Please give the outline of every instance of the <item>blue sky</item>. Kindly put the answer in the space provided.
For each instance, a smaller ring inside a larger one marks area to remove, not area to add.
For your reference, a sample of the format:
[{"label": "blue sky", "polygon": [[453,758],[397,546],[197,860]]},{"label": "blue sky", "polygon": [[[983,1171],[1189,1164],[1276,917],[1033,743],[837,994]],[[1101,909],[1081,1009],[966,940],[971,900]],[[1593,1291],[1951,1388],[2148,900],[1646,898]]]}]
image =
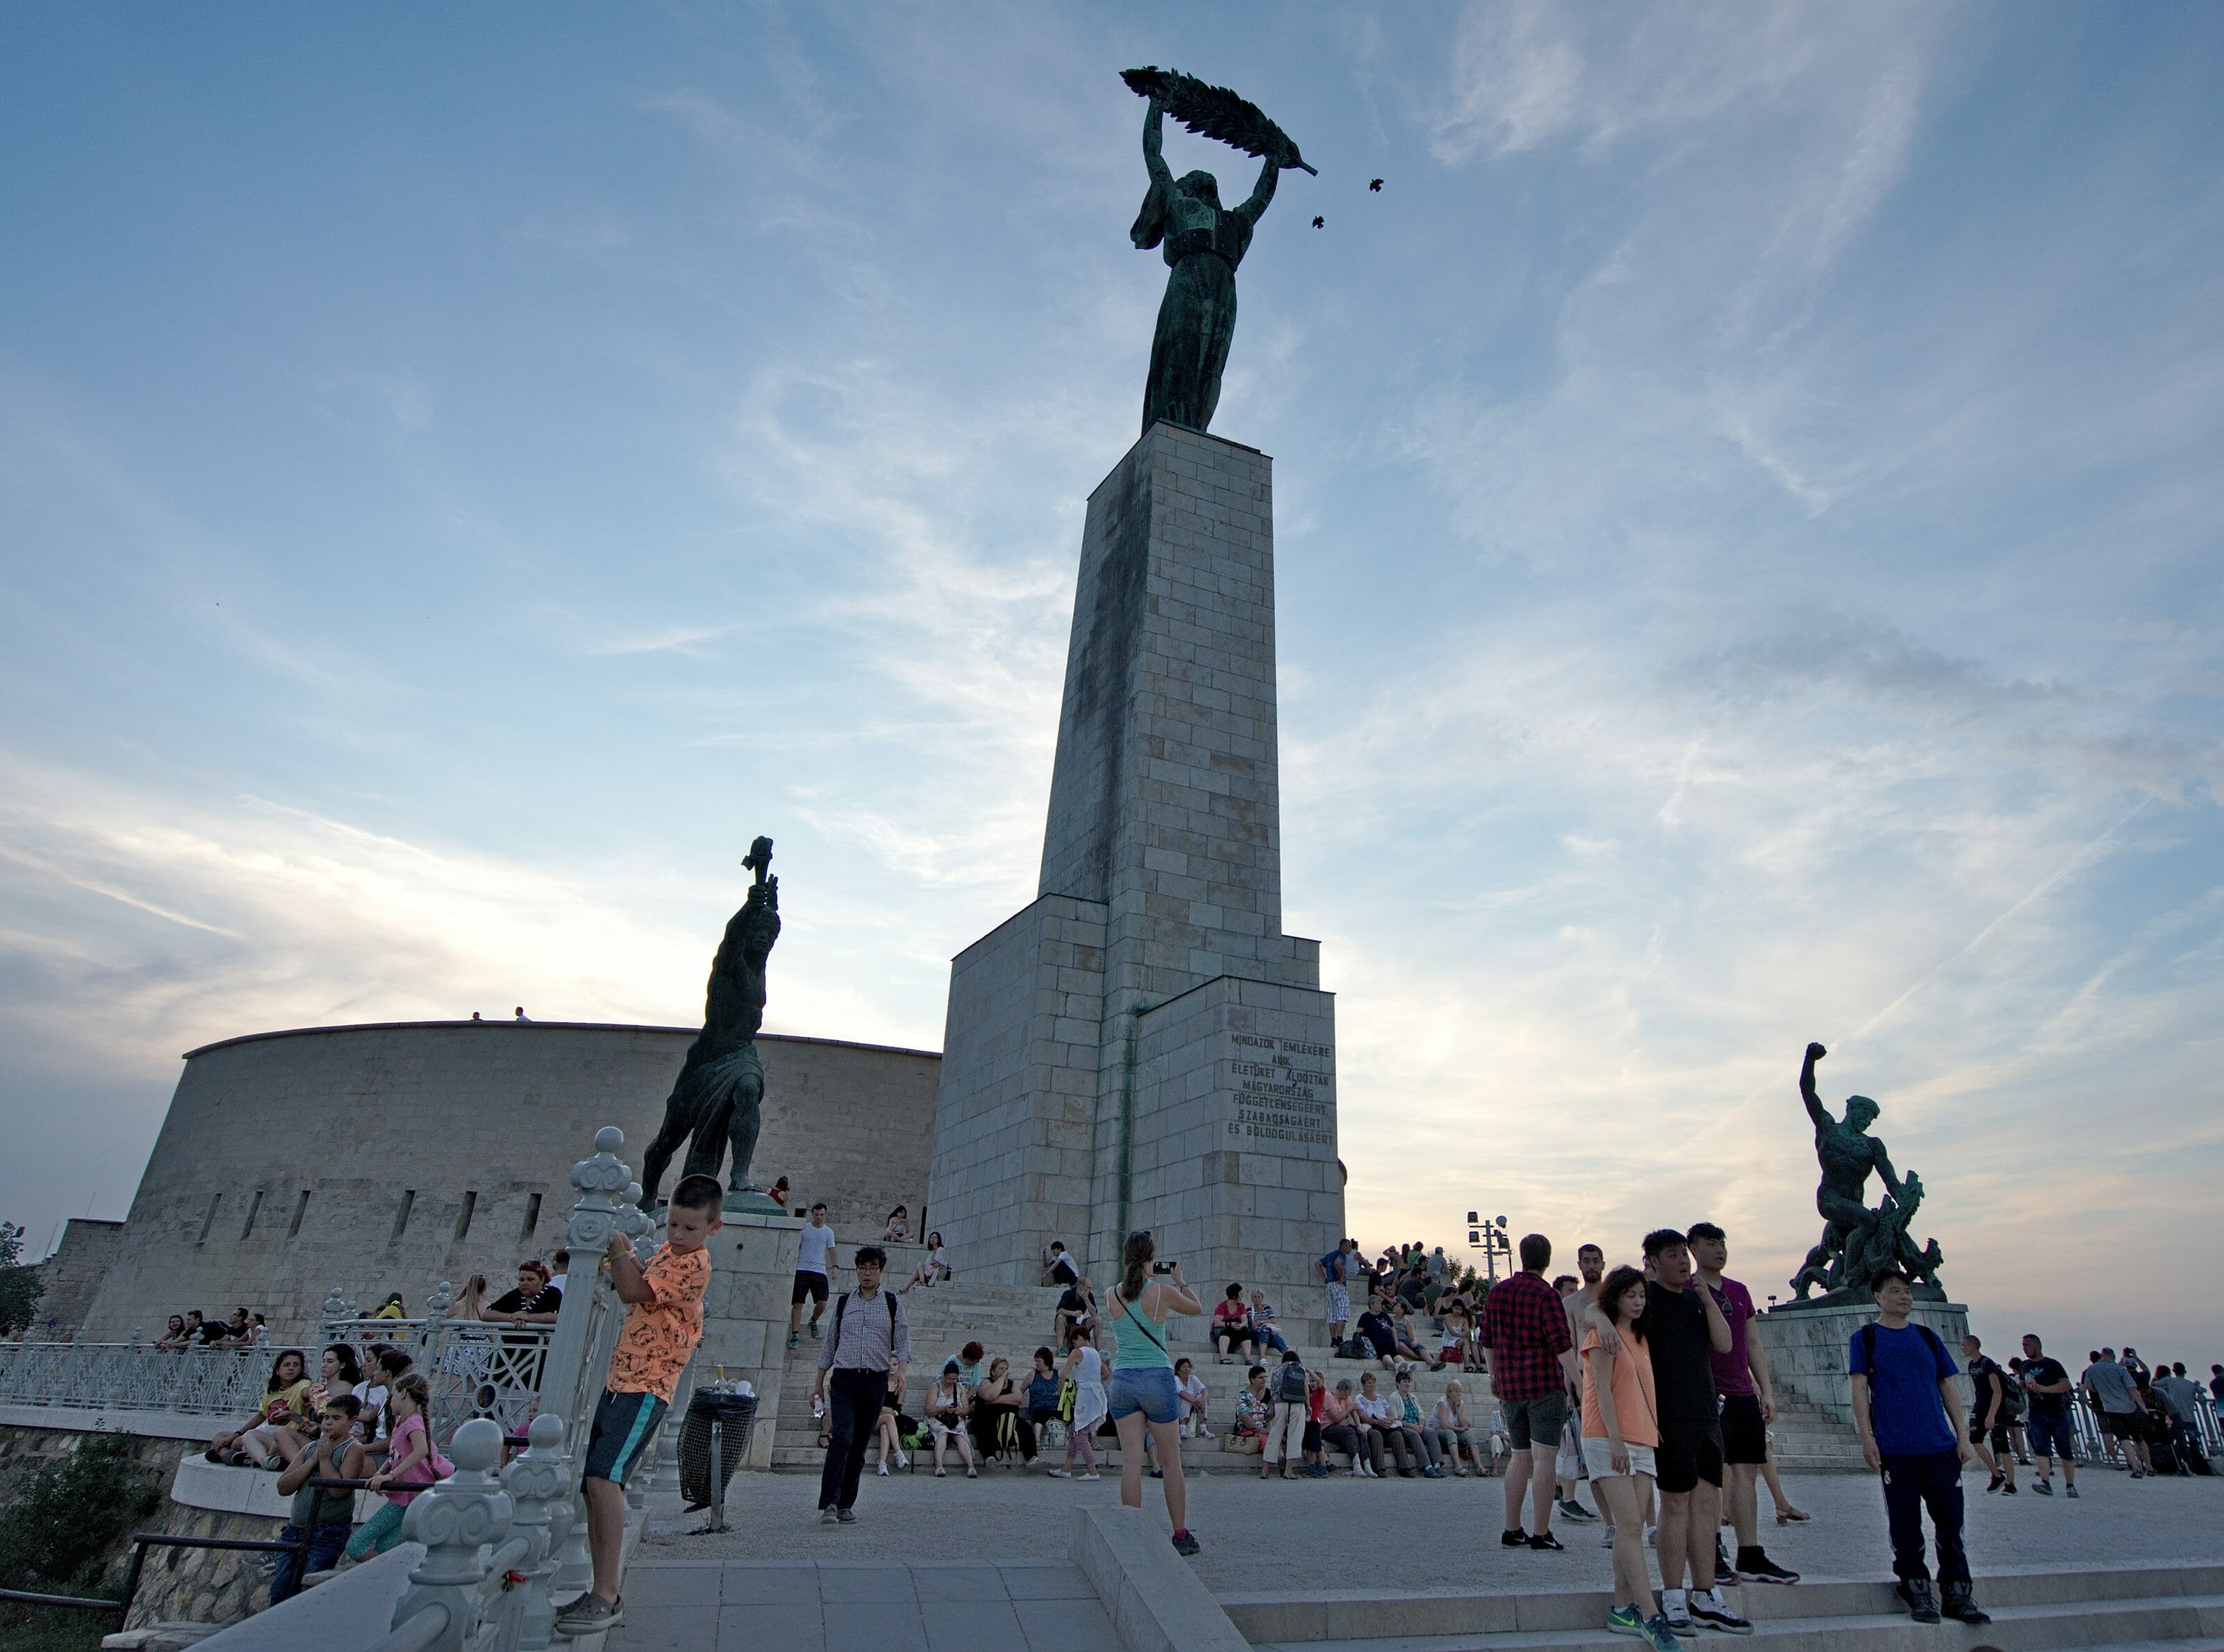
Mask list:
[{"label": "blue sky", "polygon": [[[1171,63],[1238,86],[1289,128],[1322,175],[1288,174],[1249,256],[1218,432],[1276,456],[1287,923],[1319,938],[1339,1006],[1342,1134],[1360,1234],[1450,1240],[1465,1208],[1624,1250],[1658,1221],[1723,1221],[1744,1274],[1775,1289],[1813,1237],[1810,1153],[1792,1081],[1807,1038],[1831,1044],[1826,1093],[1869,1092],[1981,1328],[2224,1358],[2224,1314],[2184,1297],[2183,1257],[2215,1237],[2224,973],[2219,558],[2224,442],[2224,14],[2208,7],[1257,7],[176,8],[20,6],[0,15],[0,1209],[43,1237],[62,1215],[123,1213],[186,1048],[251,1029],[528,1008],[543,1018],[688,1020],[750,835],[778,839],[787,915],[769,1018],[776,1029],[938,1046],[948,957],[1033,895],[1084,497],[1132,440],[1163,266],[1126,242],[1144,179],[1123,66]],[[1248,161],[1183,135],[1170,156],[1248,187]]]}]

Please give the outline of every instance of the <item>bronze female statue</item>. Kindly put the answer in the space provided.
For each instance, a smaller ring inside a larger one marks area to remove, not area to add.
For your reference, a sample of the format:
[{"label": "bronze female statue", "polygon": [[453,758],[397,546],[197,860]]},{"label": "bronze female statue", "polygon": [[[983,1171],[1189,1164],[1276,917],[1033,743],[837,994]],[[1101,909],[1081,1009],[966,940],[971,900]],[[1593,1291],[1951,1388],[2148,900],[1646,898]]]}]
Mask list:
[{"label": "bronze female statue", "polygon": [[[1130,237],[1140,250],[1159,246],[1171,272],[1157,319],[1142,417],[1144,432],[1160,419],[1197,431],[1207,430],[1218,398],[1236,314],[1235,269],[1248,247],[1255,225],[1274,194],[1279,170],[1293,167],[1311,172],[1292,142],[1254,106],[1223,88],[1211,87],[1178,73],[1148,69],[1126,72],[1125,79],[1148,100],[1142,143],[1151,183]],[[1222,206],[1215,176],[1200,169],[1174,179],[1162,156],[1162,119],[1168,111],[1198,131],[1264,156],[1263,167],[1249,199],[1232,209]]]}]

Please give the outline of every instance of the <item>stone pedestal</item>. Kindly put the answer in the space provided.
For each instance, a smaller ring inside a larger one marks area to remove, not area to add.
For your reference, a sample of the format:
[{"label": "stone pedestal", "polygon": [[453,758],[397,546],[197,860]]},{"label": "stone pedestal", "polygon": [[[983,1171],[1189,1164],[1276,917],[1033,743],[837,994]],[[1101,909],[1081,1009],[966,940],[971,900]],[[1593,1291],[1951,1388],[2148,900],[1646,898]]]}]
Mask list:
[{"label": "stone pedestal", "polygon": [[1100,1281],[1115,1273],[1124,1233],[1145,1226],[1210,1295],[1229,1280],[1265,1282],[1286,1313],[1310,1301],[1311,1263],[1342,1235],[1343,1200],[1336,1151],[1333,997],[1318,991],[1318,943],[1281,932],[1270,459],[1249,448],[1161,422],[1148,431],[1090,497],[1038,899],[954,960],[925,1223],[941,1231],[956,1265],[974,1278],[1032,1284],[1048,1241],[1062,1238]]},{"label": "stone pedestal", "polygon": [[[1782,1304],[1758,1316],[1753,1324],[1763,1339],[1773,1384],[1851,1427],[1854,1421],[1848,1362],[1850,1341],[1860,1327],[1877,1317],[1872,1302],[1840,1301]],[[1927,1326],[1939,1337],[1958,1367],[1962,1363],[1961,1339],[1968,1329],[1967,1307],[1938,1300],[1918,1300],[1911,1315],[1911,1322]],[[1963,1399],[1966,1406],[1970,1397],[1965,1380]]]}]

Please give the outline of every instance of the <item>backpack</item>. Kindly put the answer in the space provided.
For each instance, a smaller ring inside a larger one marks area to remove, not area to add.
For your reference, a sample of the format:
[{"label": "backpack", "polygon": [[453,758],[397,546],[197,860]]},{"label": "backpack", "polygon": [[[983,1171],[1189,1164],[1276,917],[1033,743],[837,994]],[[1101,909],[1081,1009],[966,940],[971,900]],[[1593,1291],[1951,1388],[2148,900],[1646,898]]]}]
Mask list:
[{"label": "backpack", "polygon": [[1307,1379],[1305,1367],[1299,1363],[1287,1362],[1279,1367],[1275,1383],[1274,1397],[1277,1402],[1303,1404],[1307,1397]]},{"label": "backpack", "polygon": [[2021,1380],[2013,1373],[2002,1367],[1998,1374],[2003,1388],[2000,1419],[2005,1422],[2012,1422],[2023,1418],[2026,1408],[2026,1400]]}]

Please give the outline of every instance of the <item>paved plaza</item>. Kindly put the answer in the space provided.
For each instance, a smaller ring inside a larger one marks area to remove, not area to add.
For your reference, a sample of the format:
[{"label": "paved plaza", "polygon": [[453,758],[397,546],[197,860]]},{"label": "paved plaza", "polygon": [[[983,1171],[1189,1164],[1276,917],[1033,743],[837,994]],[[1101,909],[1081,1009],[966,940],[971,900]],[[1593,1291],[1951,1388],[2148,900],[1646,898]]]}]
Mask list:
[{"label": "paved plaza", "polygon": [[[1190,1522],[1204,1547],[1191,1565],[1215,1595],[1352,1590],[1486,1591],[1608,1587],[1611,1566],[1599,1526],[1555,1522],[1565,1554],[1503,1549],[1501,1480],[1261,1482],[1247,1473],[1211,1473],[1191,1478]],[[854,1528],[824,1528],[816,1523],[816,1478],[799,1475],[737,1475],[727,1500],[730,1532],[709,1537],[682,1535],[704,1517],[680,1515],[676,1497],[652,1497],[652,1531],[639,1556],[642,1561],[742,1560],[766,1561],[1063,1560],[1067,1510],[1084,1500],[1117,1504],[1116,1478],[1082,1484],[996,1468],[976,1481],[900,1473],[866,1479]],[[2012,1570],[2212,1560],[2224,1549],[2224,1478],[2131,1480],[2120,1472],[2081,1472],[2079,1501],[2022,1493],[2012,1499],[1985,1496],[1981,1475],[1967,1478],[1967,1547],[1977,1575]],[[1883,1579],[1890,1574],[1883,1503],[1877,1484],[1864,1475],[1816,1475],[1786,1485],[1812,1520],[1779,1527],[1764,1513],[1763,1543],[1780,1563],[1816,1579]],[[1147,1482],[1146,1511],[1161,1529],[1166,1521],[1158,1482]]]}]

